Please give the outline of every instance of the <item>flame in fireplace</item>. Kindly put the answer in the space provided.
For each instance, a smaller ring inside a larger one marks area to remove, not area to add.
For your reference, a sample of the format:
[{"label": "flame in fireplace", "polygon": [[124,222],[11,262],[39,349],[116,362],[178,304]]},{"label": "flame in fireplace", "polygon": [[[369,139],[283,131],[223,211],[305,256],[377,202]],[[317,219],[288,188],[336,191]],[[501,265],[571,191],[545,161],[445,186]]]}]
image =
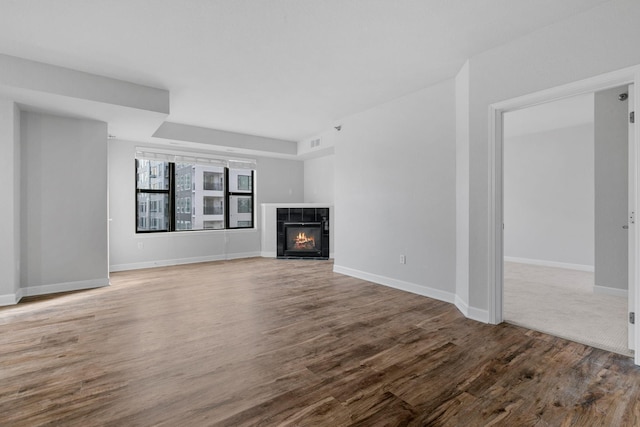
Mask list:
[{"label": "flame in fireplace", "polygon": [[307,236],[304,232],[300,232],[295,238],[295,249],[314,249],[315,247],[315,240],[313,236]]}]

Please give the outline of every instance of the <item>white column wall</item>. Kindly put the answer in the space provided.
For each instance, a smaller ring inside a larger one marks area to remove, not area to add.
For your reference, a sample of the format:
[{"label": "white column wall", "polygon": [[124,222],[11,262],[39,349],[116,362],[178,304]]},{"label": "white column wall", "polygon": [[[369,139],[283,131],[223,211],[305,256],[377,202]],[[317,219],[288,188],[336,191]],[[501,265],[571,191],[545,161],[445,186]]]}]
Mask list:
[{"label": "white column wall", "polygon": [[469,310],[469,79],[470,71],[468,60],[461,69],[455,79],[456,113],[456,306],[467,315],[470,315]]},{"label": "white column wall", "polygon": [[21,112],[22,167],[21,174],[22,183],[21,266],[21,284],[24,295],[35,295],[108,285],[107,162],[106,144],[107,140],[107,125],[103,122],[70,118],[31,112]]},{"label": "white column wall", "polygon": [[1,99],[0,104],[0,162],[0,199],[5,204],[0,211],[0,270],[0,306],[16,303],[20,298],[20,169],[20,114],[17,106],[13,101]]}]

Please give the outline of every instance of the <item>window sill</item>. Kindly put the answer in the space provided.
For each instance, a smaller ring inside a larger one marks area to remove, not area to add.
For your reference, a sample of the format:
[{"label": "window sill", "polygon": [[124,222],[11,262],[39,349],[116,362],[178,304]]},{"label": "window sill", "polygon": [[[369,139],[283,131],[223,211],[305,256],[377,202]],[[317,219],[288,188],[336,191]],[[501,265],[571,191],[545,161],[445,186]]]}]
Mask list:
[{"label": "window sill", "polygon": [[218,234],[227,234],[258,233],[260,229],[256,228],[247,228],[245,229],[233,229],[211,230],[176,231],[166,232],[135,233],[135,238],[157,238],[171,236],[186,236]]}]

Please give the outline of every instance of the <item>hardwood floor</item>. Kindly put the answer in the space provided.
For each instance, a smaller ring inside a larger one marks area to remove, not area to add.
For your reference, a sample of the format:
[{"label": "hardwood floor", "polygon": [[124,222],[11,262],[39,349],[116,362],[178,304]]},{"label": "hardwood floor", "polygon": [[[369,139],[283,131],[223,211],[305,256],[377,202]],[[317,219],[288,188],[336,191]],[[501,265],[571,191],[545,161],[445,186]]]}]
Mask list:
[{"label": "hardwood floor", "polygon": [[27,299],[20,305],[0,308],[0,426],[62,425],[67,426],[199,426],[292,425],[351,426],[405,425],[462,426],[504,425],[509,426],[640,426],[640,371],[629,358],[507,324],[492,326],[465,319],[452,305],[333,273],[331,261],[289,261],[257,258],[114,273],[109,288]]}]

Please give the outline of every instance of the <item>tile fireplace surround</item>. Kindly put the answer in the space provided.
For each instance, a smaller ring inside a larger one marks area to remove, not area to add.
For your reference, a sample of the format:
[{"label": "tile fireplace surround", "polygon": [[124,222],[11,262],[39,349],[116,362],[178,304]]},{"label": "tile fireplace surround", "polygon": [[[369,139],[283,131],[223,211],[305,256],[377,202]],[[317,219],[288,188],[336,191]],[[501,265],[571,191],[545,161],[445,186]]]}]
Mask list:
[{"label": "tile fireplace surround", "polygon": [[277,235],[277,257],[284,259],[300,259],[304,258],[321,259],[329,259],[329,231],[330,227],[329,214],[330,208],[286,208],[280,207],[276,209],[277,215],[276,227]]},{"label": "tile fireplace surround", "polygon": [[[333,259],[334,210],[332,205],[321,203],[271,203],[267,204],[261,204],[262,213],[261,218],[261,257],[277,257],[277,209],[288,209],[290,213],[293,212],[293,218],[290,214],[288,218],[291,221],[298,221],[303,222],[311,219],[309,215],[313,212],[314,218],[311,222],[315,221],[315,215],[318,209],[328,209],[329,213],[329,257]],[[304,214],[307,215],[298,219],[298,215]]]}]

